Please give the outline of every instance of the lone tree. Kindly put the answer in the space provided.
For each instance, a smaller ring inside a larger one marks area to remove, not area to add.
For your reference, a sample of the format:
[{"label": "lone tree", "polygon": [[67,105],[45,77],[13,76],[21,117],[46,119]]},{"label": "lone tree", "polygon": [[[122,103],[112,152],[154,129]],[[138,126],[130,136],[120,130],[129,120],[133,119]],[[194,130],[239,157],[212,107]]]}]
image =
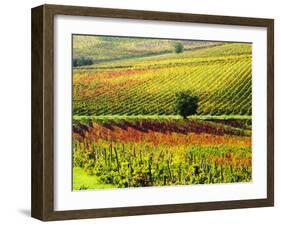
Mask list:
[{"label": "lone tree", "polygon": [[182,43],[180,42],[175,42],[174,45],[174,49],[175,53],[182,53],[184,49],[184,47]]},{"label": "lone tree", "polygon": [[185,120],[187,116],[195,114],[197,111],[199,99],[197,96],[192,95],[191,91],[183,91],[176,93],[176,104],[175,109],[176,107],[176,112],[180,115],[181,115]]}]

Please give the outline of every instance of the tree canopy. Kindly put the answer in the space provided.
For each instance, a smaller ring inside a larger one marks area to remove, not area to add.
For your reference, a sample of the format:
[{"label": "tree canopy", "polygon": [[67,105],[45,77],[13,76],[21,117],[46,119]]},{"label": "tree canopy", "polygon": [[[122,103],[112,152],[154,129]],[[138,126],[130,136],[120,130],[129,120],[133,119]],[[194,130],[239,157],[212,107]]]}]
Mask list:
[{"label": "tree canopy", "polygon": [[187,116],[192,115],[197,113],[197,111],[199,99],[197,96],[193,95],[192,95],[191,91],[182,91],[177,93],[176,94],[176,102],[175,109],[176,107],[176,112],[180,115],[185,119]]},{"label": "tree canopy", "polygon": [[174,45],[174,49],[175,53],[182,53],[184,49],[184,47],[182,43],[180,42],[175,42]]}]

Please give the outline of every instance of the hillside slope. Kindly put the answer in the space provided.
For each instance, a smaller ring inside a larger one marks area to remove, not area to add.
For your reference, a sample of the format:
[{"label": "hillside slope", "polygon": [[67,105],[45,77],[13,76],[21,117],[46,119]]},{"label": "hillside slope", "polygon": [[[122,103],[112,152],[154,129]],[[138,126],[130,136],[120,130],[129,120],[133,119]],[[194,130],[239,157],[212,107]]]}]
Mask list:
[{"label": "hillside slope", "polygon": [[174,107],[175,95],[176,91],[191,90],[194,94],[198,95],[200,100],[198,113],[204,115],[210,114],[213,115],[251,115],[252,81],[252,69],[251,44],[233,43],[225,43],[222,45],[209,47],[177,54],[169,54],[110,62],[97,64],[89,67],[74,69],[73,80],[73,114],[78,115],[110,115],[114,114],[127,115],[175,115]]},{"label": "hillside slope", "polygon": [[[178,41],[174,40],[161,39],[145,38],[129,38],[121,37],[99,36],[73,35],[73,58],[86,57],[92,59],[94,63],[98,63],[121,59],[125,59],[148,56],[163,54],[168,53],[172,53],[174,50],[173,44]],[[191,41],[185,40],[179,41],[184,45],[184,49],[187,50],[220,44],[221,43],[215,42]]]}]

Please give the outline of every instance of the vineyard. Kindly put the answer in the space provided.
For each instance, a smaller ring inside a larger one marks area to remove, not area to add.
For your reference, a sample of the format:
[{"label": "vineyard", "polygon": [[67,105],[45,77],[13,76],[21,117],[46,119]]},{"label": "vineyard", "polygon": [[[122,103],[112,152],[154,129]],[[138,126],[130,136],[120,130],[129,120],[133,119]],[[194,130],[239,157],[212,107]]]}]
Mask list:
[{"label": "vineyard", "polygon": [[[132,38],[101,36],[95,36],[73,35],[73,58],[86,57],[92,59],[96,63],[105,62],[115,60],[126,59],[144,57],[163,54],[172,53],[173,51],[173,40],[141,38]],[[182,41],[183,45],[186,50],[197,49],[208,46],[213,46],[221,44],[217,42],[189,41]]]},{"label": "vineyard", "polygon": [[[89,60],[89,65],[75,64],[73,68],[73,116],[72,120],[73,154],[73,190],[95,189],[198,184],[252,182],[252,125],[251,121],[252,109],[252,46],[248,43],[234,43],[194,41],[182,41],[182,52],[174,53],[173,46],[176,40],[73,35],[73,58],[78,59]],[[197,113],[186,118],[181,117],[175,108],[176,94],[187,90],[199,99]]]},{"label": "vineyard", "polygon": [[175,111],[172,104],[175,98],[175,93],[182,90],[190,90],[200,98],[198,113],[202,115],[251,115],[251,111],[252,107],[251,102],[252,85],[251,76],[251,44],[232,43],[213,47],[186,52],[179,54],[170,54],[156,57],[152,57],[141,59],[135,59],[99,64],[94,67],[74,69],[73,82],[73,114],[79,115],[175,115]]},{"label": "vineyard", "polygon": [[[215,183],[242,182],[247,182],[251,181],[251,144],[250,120],[242,120],[240,123],[235,120],[226,120],[230,125],[220,123],[208,122],[204,120],[190,120],[186,123],[181,119],[172,119],[160,121],[153,119],[140,119],[118,120],[118,118],[107,120],[100,120],[94,118],[85,123],[75,122],[74,131],[74,141],[73,145],[75,151],[73,157],[74,167],[82,168],[88,175],[92,175],[100,184],[109,185],[113,187],[136,187],[170,185],[179,185]],[[88,184],[84,180],[84,183],[76,185],[76,190],[97,188]]]}]

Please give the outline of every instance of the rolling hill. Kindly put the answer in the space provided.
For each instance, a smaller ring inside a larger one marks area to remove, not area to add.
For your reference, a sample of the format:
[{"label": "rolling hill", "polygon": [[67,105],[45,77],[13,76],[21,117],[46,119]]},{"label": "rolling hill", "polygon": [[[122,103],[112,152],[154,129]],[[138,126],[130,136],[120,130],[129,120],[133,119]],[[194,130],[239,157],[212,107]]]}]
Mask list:
[{"label": "rolling hill", "polygon": [[[131,38],[121,37],[99,36],[73,35],[73,58],[86,57],[92,59],[94,63],[106,62],[114,60],[127,59],[141,57],[157,55],[161,54],[172,53],[174,50],[173,44],[178,41],[174,40],[161,39],[145,38]],[[185,50],[199,49],[208,46],[212,46],[222,44],[218,42],[195,41],[183,40],[179,40],[183,45]]]},{"label": "rolling hill", "polygon": [[[178,54],[172,53],[171,40],[160,40],[164,43],[159,44],[157,39],[121,40],[104,39],[104,38],[91,39],[87,42],[77,42],[74,51],[74,55],[90,56],[98,60],[92,66],[74,68],[73,75],[73,115],[174,115],[175,94],[179,91],[189,90],[200,98],[198,114],[205,115],[251,115],[252,107],[252,69],[251,44],[243,43],[214,43],[202,44],[194,42],[184,43],[186,51]],[[104,48],[97,48],[100,44]],[[92,51],[98,49],[103,52]]]}]

